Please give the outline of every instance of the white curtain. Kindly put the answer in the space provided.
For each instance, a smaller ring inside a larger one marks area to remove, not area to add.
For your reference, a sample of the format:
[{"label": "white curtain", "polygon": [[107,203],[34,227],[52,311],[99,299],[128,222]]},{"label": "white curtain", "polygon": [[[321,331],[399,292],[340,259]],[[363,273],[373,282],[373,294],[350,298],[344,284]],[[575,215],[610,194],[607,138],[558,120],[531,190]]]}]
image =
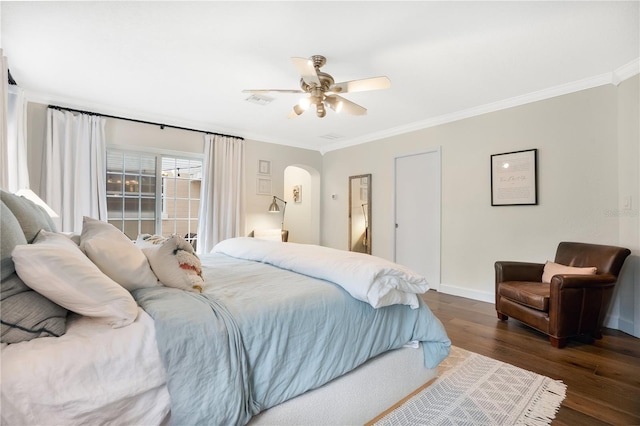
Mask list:
[{"label": "white curtain", "polygon": [[49,108],[47,115],[47,138],[44,156],[44,167],[42,188],[45,188],[45,202],[60,215],[58,226],[62,232],[81,232],[83,215],[106,221],[106,161],[105,118],[83,114],[75,115],[68,111],[61,111]]},{"label": "white curtain", "polygon": [[26,103],[24,97],[24,91],[18,86],[8,84],[8,71],[7,58],[2,57],[2,125],[2,138],[1,163],[2,171],[0,188],[12,193],[22,189],[29,188],[29,180],[26,141]]},{"label": "white curtain", "polygon": [[8,152],[7,120],[8,100],[8,67],[7,58],[2,55],[2,49],[0,49],[1,74],[0,91],[0,158],[0,188],[9,191]]},{"label": "white curtain", "polygon": [[217,243],[225,239],[241,236],[244,229],[245,212],[244,191],[244,140],[238,138],[216,135],[205,135],[205,157],[203,163],[203,170],[197,242],[197,253],[209,253]]}]

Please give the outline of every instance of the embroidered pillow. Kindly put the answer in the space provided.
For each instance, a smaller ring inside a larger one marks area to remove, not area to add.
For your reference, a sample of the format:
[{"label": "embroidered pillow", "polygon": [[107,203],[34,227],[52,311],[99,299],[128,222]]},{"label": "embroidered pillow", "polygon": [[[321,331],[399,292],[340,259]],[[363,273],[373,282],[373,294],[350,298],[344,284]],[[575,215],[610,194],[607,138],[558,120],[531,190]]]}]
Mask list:
[{"label": "embroidered pillow", "polygon": [[143,253],[147,256],[152,269],[162,284],[168,287],[172,287],[190,291],[202,292],[204,285],[201,263],[191,244],[178,235],[174,235],[159,244],[152,244],[142,249]]}]

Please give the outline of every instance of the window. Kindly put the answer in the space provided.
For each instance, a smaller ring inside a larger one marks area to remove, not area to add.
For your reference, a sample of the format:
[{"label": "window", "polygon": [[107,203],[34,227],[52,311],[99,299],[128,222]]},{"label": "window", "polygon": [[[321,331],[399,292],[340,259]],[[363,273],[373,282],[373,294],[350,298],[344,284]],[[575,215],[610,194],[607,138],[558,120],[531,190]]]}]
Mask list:
[{"label": "window", "polygon": [[162,162],[162,235],[180,234],[195,246],[198,223],[198,216],[200,196],[202,164],[200,160],[163,157]]},{"label": "window", "polygon": [[135,240],[140,233],[168,235],[179,234],[196,246],[202,163],[200,159],[175,157],[161,154],[113,149],[107,149],[107,211],[108,221],[126,234],[130,238]]}]

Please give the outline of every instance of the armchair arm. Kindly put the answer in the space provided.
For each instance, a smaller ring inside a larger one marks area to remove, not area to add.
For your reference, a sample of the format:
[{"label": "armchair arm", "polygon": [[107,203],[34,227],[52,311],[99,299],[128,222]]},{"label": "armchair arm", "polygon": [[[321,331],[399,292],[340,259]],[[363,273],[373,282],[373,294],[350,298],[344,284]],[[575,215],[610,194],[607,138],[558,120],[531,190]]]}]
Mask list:
[{"label": "armchair arm", "polygon": [[520,281],[541,282],[544,268],[544,264],[527,262],[501,261],[497,261],[495,264],[495,275],[496,285],[501,282],[510,281]]},{"label": "armchair arm", "polygon": [[579,275],[559,274],[552,277],[550,285],[549,316],[549,334],[561,338],[586,332],[598,336],[611,299],[616,281],[616,277],[611,274],[589,275]]},{"label": "armchair arm", "polygon": [[612,274],[588,275],[557,274],[553,276],[551,280],[551,293],[565,289],[572,288],[578,288],[593,289],[605,287],[610,287],[616,284],[617,278]]}]

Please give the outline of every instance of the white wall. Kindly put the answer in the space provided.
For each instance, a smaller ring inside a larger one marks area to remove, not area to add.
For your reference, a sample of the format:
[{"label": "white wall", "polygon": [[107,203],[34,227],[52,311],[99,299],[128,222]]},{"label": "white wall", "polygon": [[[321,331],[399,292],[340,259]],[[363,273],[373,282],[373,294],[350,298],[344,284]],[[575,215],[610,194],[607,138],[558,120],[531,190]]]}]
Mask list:
[{"label": "white wall", "polygon": [[[284,186],[284,198],[287,202],[287,206],[285,222],[285,228],[289,230],[289,242],[306,243],[319,243],[319,233],[314,231],[319,230],[317,227],[318,221],[315,222],[316,226],[314,227],[313,217],[319,217],[319,210],[315,204],[317,212],[311,211],[314,206],[314,200],[319,194],[319,188],[312,184],[312,178],[309,172],[302,168],[295,166],[290,166],[285,169]],[[301,187],[299,202],[295,202],[293,196],[293,187],[297,185]]]},{"label": "white wall", "polygon": [[[369,143],[326,153],[323,162],[323,180],[322,245],[345,249],[347,242],[347,179],[349,175],[373,173],[373,254],[391,260],[393,247],[392,208],[392,162],[394,156],[423,151],[440,145],[442,151],[442,291],[492,302],[494,298],[494,261],[499,260],[526,260],[543,262],[554,257],[558,242],[565,240],[618,245],[622,244],[639,253],[637,206],[629,225],[621,226],[621,218],[609,212],[619,210],[620,179],[636,181],[629,183],[629,192],[638,195],[637,166],[638,162],[637,75],[618,87],[610,85],[582,91]],[[538,148],[539,205],[491,207],[490,199],[490,154]],[[622,126],[628,134],[623,143],[617,139]],[[630,117],[619,119],[618,108]],[[337,201],[330,200],[331,193],[339,194]],[[637,275],[631,280],[638,289]],[[620,171],[621,162],[627,171]]]},{"label": "white wall", "polygon": [[[322,168],[322,155],[316,151],[280,145],[247,140],[245,147],[246,192],[247,196],[246,211],[246,236],[254,229],[266,229],[281,228],[281,216],[268,213],[268,208],[271,203],[273,194],[288,201],[285,224],[289,224],[290,211],[292,204],[289,198],[291,194],[285,194],[285,170],[290,166],[300,167],[311,173],[315,187],[320,188],[320,177],[319,172]],[[271,162],[271,170],[272,190],[271,195],[256,195],[256,186],[258,175],[258,160],[267,160]],[[312,239],[308,241],[301,241],[299,235],[290,234],[291,241],[302,242],[319,242],[319,222],[320,208],[314,208],[314,217],[311,221],[309,231]],[[309,196],[306,200],[312,201],[313,192],[309,186]],[[316,196],[319,198],[319,191]]]},{"label": "white wall", "polygon": [[[256,182],[258,167],[258,159],[271,160],[272,194],[283,198],[284,179],[285,169],[292,164],[306,169],[313,175],[318,199],[320,183],[319,171],[321,170],[322,156],[316,151],[249,140],[245,140],[246,200],[246,228],[243,235],[247,235],[254,229],[280,228],[280,216],[269,214],[267,210],[271,200],[271,195],[256,195]],[[152,149],[175,153],[202,155],[204,151],[204,138],[203,133],[158,126],[108,118],[105,128],[107,144],[140,149]],[[29,168],[32,190],[39,192],[46,127],[46,105],[29,102],[27,115]],[[310,222],[310,230],[313,240],[304,242],[319,242],[319,207],[315,205],[316,214]],[[309,184],[309,194],[314,194]],[[314,197],[308,197],[310,202]]]},{"label": "white wall", "polygon": [[619,233],[620,245],[631,248],[633,253],[624,266],[616,289],[616,293],[607,326],[621,330],[633,335],[640,337],[640,99],[640,78],[636,77],[620,83],[617,109],[618,113],[618,138],[619,142],[618,161],[619,200],[618,206],[612,213],[618,216],[620,222]]}]

